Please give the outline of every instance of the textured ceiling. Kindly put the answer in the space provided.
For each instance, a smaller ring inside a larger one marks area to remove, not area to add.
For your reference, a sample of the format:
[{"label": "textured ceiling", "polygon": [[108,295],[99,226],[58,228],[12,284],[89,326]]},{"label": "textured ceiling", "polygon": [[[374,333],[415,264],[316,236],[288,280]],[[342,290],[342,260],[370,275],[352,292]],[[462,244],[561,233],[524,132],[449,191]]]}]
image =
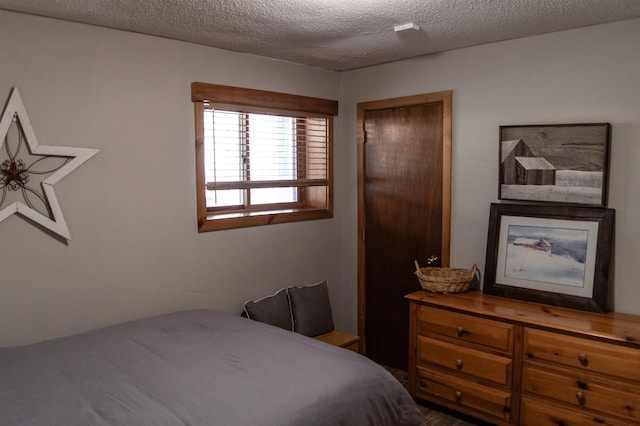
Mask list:
[{"label": "textured ceiling", "polygon": [[[590,25],[640,17],[640,0],[143,0],[0,0],[0,9],[16,11],[170,38],[335,70],[347,70],[425,54],[496,41],[522,37]],[[412,22],[421,28],[395,32],[393,27]]]}]

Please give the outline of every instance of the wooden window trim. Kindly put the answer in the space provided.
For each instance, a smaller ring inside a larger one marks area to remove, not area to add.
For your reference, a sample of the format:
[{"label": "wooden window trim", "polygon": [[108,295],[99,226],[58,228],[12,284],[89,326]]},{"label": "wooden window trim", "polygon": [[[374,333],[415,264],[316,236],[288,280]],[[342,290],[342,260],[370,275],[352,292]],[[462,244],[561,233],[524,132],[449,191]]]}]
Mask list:
[{"label": "wooden window trim", "polygon": [[[331,100],[212,84],[194,82],[190,87],[195,114],[196,176],[198,231],[205,232],[228,229],[329,218],[333,217],[333,116],[338,114],[338,101]],[[204,159],[204,119],[205,103],[235,109],[279,113],[298,115],[328,117],[328,143],[327,186],[315,186],[313,181],[309,181],[307,186],[300,188],[303,179],[296,183],[301,194],[301,202],[279,206],[261,206],[265,209],[273,207],[273,210],[255,211],[235,211],[231,209],[208,210],[206,204],[206,190],[208,184],[205,180]],[[319,198],[322,202],[317,202],[308,193],[312,187],[319,191],[327,191]]]},{"label": "wooden window trim", "polygon": [[296,95],[274,92],[197,82],[193,82],[191,88],[193,102],[205,102],[229,104],[236,106],[243,106],[264,108],[270,111],[279,110],[334,116],[338,114],[338,101]]}]

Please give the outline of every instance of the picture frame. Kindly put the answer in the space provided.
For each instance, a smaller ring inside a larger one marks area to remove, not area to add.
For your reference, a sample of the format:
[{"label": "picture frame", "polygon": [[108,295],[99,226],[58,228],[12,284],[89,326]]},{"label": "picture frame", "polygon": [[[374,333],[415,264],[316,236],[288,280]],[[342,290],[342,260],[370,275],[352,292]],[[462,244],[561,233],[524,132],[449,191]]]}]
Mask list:
[{"label": "picture frame", "polygon": [[571,206],[504,204],[491,203],[490,212],[483,293],[510,298],[594,312],[606,312],[615,210],[606,208]]},{"label": "picture frame", "polygon": [[520,125],[500,126],[499,147],[499,200],[507,200],[544,202],[606,207],[607,201],[611,129],[610,123],[586,123],[582,124]]}]

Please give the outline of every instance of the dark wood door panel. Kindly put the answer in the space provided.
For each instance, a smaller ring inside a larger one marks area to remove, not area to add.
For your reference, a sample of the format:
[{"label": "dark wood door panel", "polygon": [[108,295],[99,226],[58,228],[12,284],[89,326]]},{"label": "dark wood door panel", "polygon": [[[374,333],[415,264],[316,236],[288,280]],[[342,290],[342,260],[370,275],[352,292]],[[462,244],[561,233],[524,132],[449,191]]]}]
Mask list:
[{"label": "dark wood door panel", "polygon": [[429,255],[441,256],[443,212],[443,127],[443,103],[430,103],[393,108],[366,111],[364,116],[365,144],[364,208],[365,222],[366,341],[367,355],[376,361],[399,368],[406,368],[408,356],[408,305],[403,296],[420,288],[414,273],[414,258],[424,264]]}]

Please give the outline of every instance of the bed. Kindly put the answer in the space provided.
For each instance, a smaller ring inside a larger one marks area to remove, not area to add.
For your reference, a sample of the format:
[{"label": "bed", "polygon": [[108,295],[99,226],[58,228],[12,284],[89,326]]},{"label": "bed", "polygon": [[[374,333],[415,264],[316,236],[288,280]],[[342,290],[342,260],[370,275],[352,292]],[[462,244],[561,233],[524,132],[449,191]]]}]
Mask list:
[{"label": "bed", "polygon": [[174,313],[125,323],[77,335],[19,347],[0,348],[0,422],[3,426],[16,425],[128,425],[222,425],[226,426],[257,425],[394,425],[423,425],[424,420],[415,403],[400,383],[383,368],[361,355],[299,334],[230,314],[208,310],[194,310]]}]

